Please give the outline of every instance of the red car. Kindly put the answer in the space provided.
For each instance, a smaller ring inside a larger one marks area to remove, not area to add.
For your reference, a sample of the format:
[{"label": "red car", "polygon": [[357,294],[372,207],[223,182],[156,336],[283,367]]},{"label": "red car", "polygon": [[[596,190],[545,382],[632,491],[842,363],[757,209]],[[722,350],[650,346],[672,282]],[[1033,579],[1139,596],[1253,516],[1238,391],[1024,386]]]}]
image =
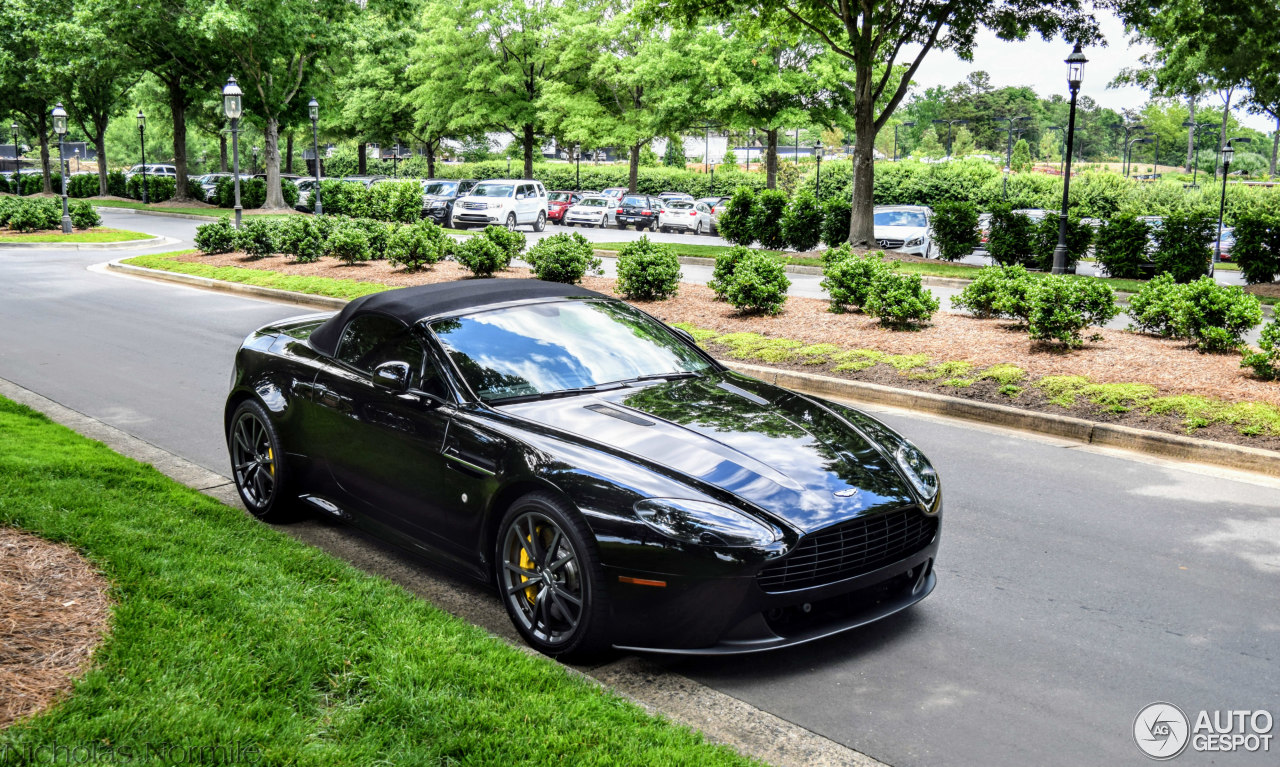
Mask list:
[{"label": "red car", "polygon": [[557,191],[549,193],[548,200],[547,218],[549,222],[558,224],[562,222],[564,214],[567,209],[581,200],[582,194],[575,192]]}]

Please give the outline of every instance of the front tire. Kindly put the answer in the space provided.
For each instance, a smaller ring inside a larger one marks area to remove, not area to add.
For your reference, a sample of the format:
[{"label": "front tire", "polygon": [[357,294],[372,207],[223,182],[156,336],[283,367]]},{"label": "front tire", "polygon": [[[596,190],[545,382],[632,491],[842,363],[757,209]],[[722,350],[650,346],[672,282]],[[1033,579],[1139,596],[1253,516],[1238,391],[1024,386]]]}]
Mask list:
[{"label": "front tire", "polygon": [[298,509],[296,494],[291,490],[291,480],[284,459],[285,454],[278,434],[266,410],[255,400],[246,400],[237,407],[233,414],[227,438],[233,478],[240,497],[246,508],[254,516],[266,522],[286,521],[295,517]]},{"label": "front tire", "polygon": [[507,229],[513,231],[517,228],[517,219],[516,214],[513,212],[508,215],[505,225]]},{"label": "front tire", "polygon": [[558,498],[546,492],[533,492],[517,500],[507,512],[500,527],[495,554],[496,580],[501,598],[515,627],[530,646],[551,657],[575,660],[589,659],[608,648],[608,597],[604,587],[604,573],[592,534],[577,514]]},{"label": "front tire", "polygon": [[545,212],[540,211],[536,220],[533,226],[533,231],[539,233],[545,230],[547,220]]}]

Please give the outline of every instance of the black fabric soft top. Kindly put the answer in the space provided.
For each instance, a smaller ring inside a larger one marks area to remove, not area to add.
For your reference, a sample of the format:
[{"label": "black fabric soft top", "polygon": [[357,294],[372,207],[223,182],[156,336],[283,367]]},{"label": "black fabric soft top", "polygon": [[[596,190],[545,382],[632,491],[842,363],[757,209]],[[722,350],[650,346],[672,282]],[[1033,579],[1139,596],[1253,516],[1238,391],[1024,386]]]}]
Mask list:
[{"label": "black fabric soft top", "polygon": [[489,305],[522,300],[563,297],[606,297],[602,294],[578,286],[528,279],[511,279],[499,278],[455,281],[396,289],[372,294],[355,299],[313,331],[309,339],[312,347],[326,356],[334,356],[343,329],[352,318],[365,314],[382,314],[410,324],[426,317]]}]

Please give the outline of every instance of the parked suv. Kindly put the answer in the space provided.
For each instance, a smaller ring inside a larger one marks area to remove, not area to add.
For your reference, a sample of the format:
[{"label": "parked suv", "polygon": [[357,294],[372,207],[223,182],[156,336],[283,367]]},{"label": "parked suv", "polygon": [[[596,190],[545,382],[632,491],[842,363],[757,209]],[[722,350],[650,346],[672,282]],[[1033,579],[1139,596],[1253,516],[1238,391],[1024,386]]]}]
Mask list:
[{"label": "parked suv", "polygon": [[553,223],[562,223],[566,211],[582,199],[582,195],[576,192],[562,191],[554,191],[549,194],[548,211],[548,219]]},{"label": "parked suv", "polygon": [[546,190],[540,182],[529,180],[508,179],[504,180],[487,180],[479,183],[466,195],[458,199],[455,203],[452,221],[454,228],[467,228],[471,226],[503,225],[512,229],[520,225],[531,225],[536,233],[543,231],[546,225],[548,197]]},{"label": "parked suv", "polygon": [[422,182],[423,194],[423,216],[438,224],[450,228],[454,227],[451,220],[456,201],[470,192],[478,182],[473,179],[429,179]]},{"label": "parked suv", "polygon": [[616,225],[621,229],[633,224],[637,230],[648,229],[653,232],[658,226],[658,219],[665,206],[659,198],[640,195],[624,195],[618,205],[615,212]]},{"label": "parked suv", "polygon": [[[176,166],[169,164],[145,164],[147,176],[159,176],[176,177],[177,173]],[[141,174],[144,166],[139,164],[130,168],[125,174],[126,178]]]}]

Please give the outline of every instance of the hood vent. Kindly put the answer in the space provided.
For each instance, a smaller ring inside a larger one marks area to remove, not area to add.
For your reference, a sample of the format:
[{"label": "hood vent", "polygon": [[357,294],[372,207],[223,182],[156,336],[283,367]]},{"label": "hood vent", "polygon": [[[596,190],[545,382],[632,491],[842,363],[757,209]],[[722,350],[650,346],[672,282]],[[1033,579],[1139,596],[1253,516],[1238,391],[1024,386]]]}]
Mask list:
[{"label": "hood vent", "polygon": [[763,406],[769,404],[768,400],[730,383],[723,381],[717,384],[717,387],[742,397],[755,404]]},{"label": "hood vent", "polygon": [[643,418],[629,412],[602,404],[594,404],[585,406],[585,408],[600,414],[610,416],[629,423],[640,426],[649,427],[654,426],[654,422]]}]

